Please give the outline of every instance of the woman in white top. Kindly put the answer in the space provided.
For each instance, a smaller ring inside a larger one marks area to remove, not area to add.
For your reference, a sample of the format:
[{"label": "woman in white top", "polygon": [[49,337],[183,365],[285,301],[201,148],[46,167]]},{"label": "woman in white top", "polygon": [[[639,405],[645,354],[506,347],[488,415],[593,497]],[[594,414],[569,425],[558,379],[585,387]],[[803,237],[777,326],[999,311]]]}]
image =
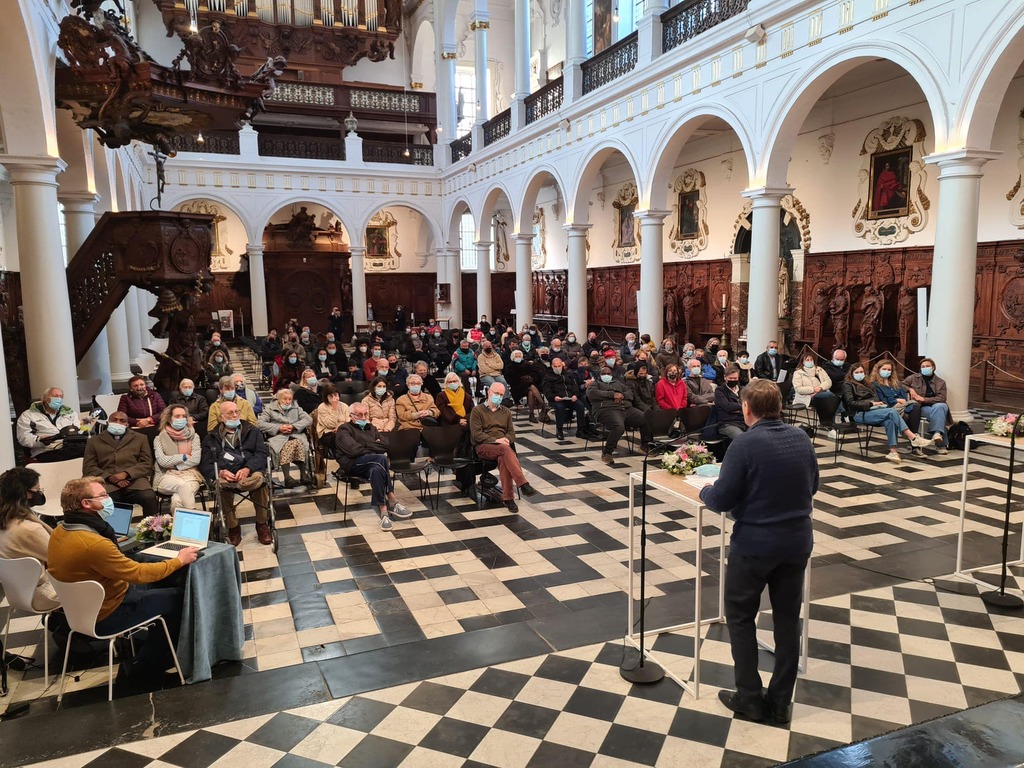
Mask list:
[{"label": "woman in white top", "polygon": [[[31,511],[31,506],[39,506],[46,502],[39,485],[39,474],[28,467],[18,467],[7,471],[0,478],[0,557],[7,559],[30,557],[39,560],[45,569],[47,565],[48,547],[52,529]],[[60,603],[53,588],[44,573],[36,586],[31,606],[36,610],[43,611],[59,607]]]},{"label": "woman in white top", "polygon": [[341,401],[337,388],[331,384],[321,386],[323,401],[317,408],[314,414],[314,419],[316,426],[316,437],[320,444],[330,449],[334,449],[334,435],[339,426],[350,421],[349,408],[348,404]]},{"label": "woman in white top", "polygon": [[171,494],[171,508],[195,509],[196,495],[203,481],[202,476],[198,469],[201,457],[200,437],[190,422],[188,410],[185,405],[174,405],[165,409],[160,419],[160,431],[154,441],[155,465],[154,488],[158,491]]},{"label": "woman in white top", "polygon": [[831,385],[831,379],[825,370],[816,364],[814,354],[808,353],[803,356],[800,367],[795,370],[793,376],[794,397],[793,406],[809,406],[812,398],[836,397],[830,391]]}]

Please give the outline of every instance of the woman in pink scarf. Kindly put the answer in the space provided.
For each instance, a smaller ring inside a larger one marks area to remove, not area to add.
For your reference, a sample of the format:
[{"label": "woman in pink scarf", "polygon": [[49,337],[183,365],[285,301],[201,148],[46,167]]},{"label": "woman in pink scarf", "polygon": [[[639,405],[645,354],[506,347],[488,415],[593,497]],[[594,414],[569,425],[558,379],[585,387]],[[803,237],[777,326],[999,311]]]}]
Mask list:
[{"label": "woman in pink scarf", "polygon": [[200,438],[189,422],[188,411],[184,405],[174,405],[165,409],[160,420],[160,431],[154,441],[155,463],[156,467],[153,485],[158,492],[171,494],[171,508],[195,509],[195,498],[203,479],[197,468],[201,459]]}]

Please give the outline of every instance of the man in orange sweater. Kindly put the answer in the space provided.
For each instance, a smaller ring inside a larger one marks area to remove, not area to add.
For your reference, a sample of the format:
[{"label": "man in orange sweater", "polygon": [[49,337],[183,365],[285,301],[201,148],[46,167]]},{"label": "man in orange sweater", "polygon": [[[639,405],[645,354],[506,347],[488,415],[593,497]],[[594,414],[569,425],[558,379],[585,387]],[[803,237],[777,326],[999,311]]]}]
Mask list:
[{"label": "man in orange sweater", "polygon": [[[197,559],[196,548],[182,549],[176,557],[159,562],[141,563],[126,557],[118,548],[116,535],[107,520],[113,510],[113,503],[100,477],[86,477],[67,482],[60,495],[65,520],[53,531],[48,548],[48,571],[60,582],[98,581],[103,587],[105,594],[96,625],[97,634],[113,634],[156,615],[164,616],[172,638],[177,638],[181,615],[183,592],[181,588],[154,585]],[[136,658],[138,672],[160,671],[171,666],[171,656],[163,632],[151,631]]]}]

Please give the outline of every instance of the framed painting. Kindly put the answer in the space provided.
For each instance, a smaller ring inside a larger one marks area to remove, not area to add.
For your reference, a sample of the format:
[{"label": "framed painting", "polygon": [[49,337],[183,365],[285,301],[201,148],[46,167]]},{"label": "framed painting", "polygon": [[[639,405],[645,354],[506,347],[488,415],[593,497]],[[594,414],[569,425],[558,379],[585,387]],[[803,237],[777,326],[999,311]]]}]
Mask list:
[{"label": "framed painting", "polygon": [[619,236],[617,246],[623,248],[630,248],[636,245],[635,221],[634,216],[636,208],[636,203],[623,203],[617,210],[618,216],[618,230]]},{"label": "framed painting", "polygon": [[683,240],[696,239],[700,232],[700,219],[699,212],[700,192],[698,188],[690,191],[680,192],[678,198],[678,239]]},{"label": "framed painting", "polygon": [[907,216],[909,212],[909,194],[911,187],[911,166],[913,162],[913,146],[872,153],[869,174],[870,180],[868,218],[872,220],[895,218]]},{"label": "framed painting", "polygon": [[389,255],[388,246],[388,235],[386,227],[376,227],[372,226],[367,228],[366,233],[366,241],[367,245],[366,256],[373,258],[385,258]]},{"label": "framed painting", "polygon": [[612,0],[593,0],[593,51],[595,55],[607,49],[612,43]]}]

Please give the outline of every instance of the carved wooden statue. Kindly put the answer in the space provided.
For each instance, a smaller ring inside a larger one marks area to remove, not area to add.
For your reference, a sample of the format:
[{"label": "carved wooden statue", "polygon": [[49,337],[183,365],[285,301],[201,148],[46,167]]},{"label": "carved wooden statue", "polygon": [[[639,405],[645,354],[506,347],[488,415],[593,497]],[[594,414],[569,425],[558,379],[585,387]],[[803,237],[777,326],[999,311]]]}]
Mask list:
[{"label": "carved wooden statue", "polygon": [[695,310],[701,305],[701,298],[699,292],[693,289],[684,290],[682,300],[685,331],[685,337],[689,340],[696,339],[694,321],[694,316]]},{"label": "carved wooden statue", "polygon": [[544,305],[545,309],[545,314],[551,315],[555,314],[555,294],[556,290],[553,278],[549,276],[545,278],[545,301]]},{"label": "carved wooden statue", "polygon": [[884,295],[873,286],[868,285],[865,289],[862,300],[863,318],[860,326],[861,340],[860,353],[862,357],[871,357],[877,350],[877,336],[880,329],[882,312],[884,308]]},{"label": "carved wooden statue", "polygon": [[665,320],[667,328],[666,335],[671,336],[676,333],[678,320],[678,301],[675,292],[671,287],[664,290],[664,302]]},{"label": "carved wooden statue", "polygon": [[566,278],[560,274],[556,279],[555,310],[556,315],[566,315],[566,299],[567,289]]},{"label": "carved wooden statue", "polygon": [[849,315],[851,304],[850,292],[844,286],[838,285],[835,290],[833,297],[829,305],[829,311],[832,317],[836,346],[844,349],[848,347]]},{"label": "carved wooden statue", "polygon": [[915,289],[905,287],[901,288],[897,306],[899,350],[906,354],[910,345],[910,334],[917,312],[917,306]]},{"label": "carved wooden statue", "polygon": [[825,323],[829,313],[830,298],[828,286],[820,285],[816,288],[812,302],[811,315],[815,339],[820,344],[824,336]]},{"label": "carved wooden statue", "polygon": [[781,319],[789,316],[790,279],[787,267],[785,261],[780,260],[778,279],[778,317]]},{"label": "carved wooden statue", "polygon": [[290,243],[297,244],[312,244],[315,240],[315,217],[307,212],[307,206],[302,206],[300,210],[293,215],[287,225],[287,236]]}]

